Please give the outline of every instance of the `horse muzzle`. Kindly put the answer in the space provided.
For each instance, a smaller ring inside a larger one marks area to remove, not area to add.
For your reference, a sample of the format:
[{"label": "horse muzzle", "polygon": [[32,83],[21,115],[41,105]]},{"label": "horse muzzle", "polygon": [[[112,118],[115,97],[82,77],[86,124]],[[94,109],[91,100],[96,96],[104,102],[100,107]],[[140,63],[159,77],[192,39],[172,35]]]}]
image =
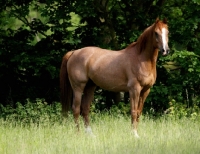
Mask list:
[{"label": "horse muzzle", "polygon": [[162,55],[165,56],[169,54],[170,53],[170,49],[166,49],[165,51],[165,49],[161,49]]}]

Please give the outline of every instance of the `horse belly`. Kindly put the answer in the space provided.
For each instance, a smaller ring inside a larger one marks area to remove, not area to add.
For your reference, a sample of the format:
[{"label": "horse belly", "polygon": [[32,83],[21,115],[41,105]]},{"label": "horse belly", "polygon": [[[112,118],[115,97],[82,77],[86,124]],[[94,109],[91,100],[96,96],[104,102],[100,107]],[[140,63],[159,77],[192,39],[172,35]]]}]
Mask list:
[{"label": "horse belly", "polygon": [[95,84],[103,89],[111,91],[127,91],[127,86],[126,75],[125,71],[126,65],[124,61],[125,57],[122,53],[114,51],[98,50],[98,52],[96,51],[91,55],[87,62],[87,70],[88,76]]},{"label": "horse belly", "polygon": [[128,91],[127,84],[127,80],[126,82],[125,78],[118,76],[117,73],[113,75],[112,73],[108,73],[105,71],[101,73],[99,72],[98,71],[98,75],[91,76],[90,78],[95,84],[103,89],[111,91],[118,92],[124,91],[124,92]]}]

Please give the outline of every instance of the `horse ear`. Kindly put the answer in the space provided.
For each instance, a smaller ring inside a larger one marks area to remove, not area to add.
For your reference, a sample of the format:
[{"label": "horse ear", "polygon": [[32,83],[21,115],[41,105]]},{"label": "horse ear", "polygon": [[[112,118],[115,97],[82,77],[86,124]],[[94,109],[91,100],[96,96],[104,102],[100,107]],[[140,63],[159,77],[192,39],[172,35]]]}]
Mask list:
[{"label": "horse ear", "polygon": [[163,21],[163,23],[167,24],[168,23],[166,18],[164,18]]},{"label": "horse ear", "polygon": [[159,16],[158,18],[157,16],[155,24],[156,23],[160,22],[159,21]]}]

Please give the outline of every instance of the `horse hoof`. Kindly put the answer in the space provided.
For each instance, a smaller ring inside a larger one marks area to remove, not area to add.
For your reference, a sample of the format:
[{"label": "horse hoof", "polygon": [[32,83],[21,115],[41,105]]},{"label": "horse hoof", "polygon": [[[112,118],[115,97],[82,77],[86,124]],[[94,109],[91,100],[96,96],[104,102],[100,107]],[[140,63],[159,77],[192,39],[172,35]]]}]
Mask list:
[{"label": "horse hoof", "polygon": [[132,133],[134,134],[135,138],[140,138],[136,130],[133,130]]},{"label": "horse hoof", "polygon": [[87,136],[94,138],[96,138],[96,134],[95,136],[92,132],[86,132]]},{"label": "horse hoof", "polygon": [[93,134],[91,127],[87,127],[85,130],[85,133],[89,135],[91,137],[95,137],[93,138],[97,137]]},{"label": "horse hoof", "polygon": [[140,138],[138,134],[135,134],[135,138],[139,139]]}]

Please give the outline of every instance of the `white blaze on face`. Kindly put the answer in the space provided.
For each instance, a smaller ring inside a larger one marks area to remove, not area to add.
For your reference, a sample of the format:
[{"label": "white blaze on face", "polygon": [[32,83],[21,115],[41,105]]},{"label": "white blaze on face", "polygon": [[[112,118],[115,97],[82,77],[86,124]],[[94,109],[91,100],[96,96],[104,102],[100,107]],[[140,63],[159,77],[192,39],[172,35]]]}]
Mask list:
[{"label": "white blaze on face", "polygon": [[167,39],[166,41],[167,36],[165,35],[167,35],[167,31],[166,28],[162,28],[162,38],[163,48],[165,52],[167,48]]}]

